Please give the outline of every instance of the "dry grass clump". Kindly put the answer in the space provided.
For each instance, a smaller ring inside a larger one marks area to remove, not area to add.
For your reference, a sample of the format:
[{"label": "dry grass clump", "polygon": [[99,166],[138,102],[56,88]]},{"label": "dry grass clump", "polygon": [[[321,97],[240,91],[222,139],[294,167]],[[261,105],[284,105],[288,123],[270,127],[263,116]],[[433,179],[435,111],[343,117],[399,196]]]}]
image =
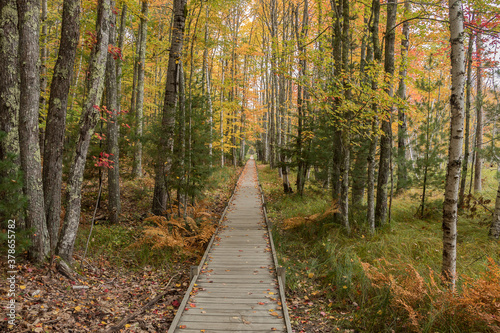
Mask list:
[{"label": "dry grass clump", "polygon": [[500,266],[490,257],[488,268],[479,278],[464,277],[459,289],[455,291],[447,289],[441,281],[438,274],[430,269],[428,277],[424,278],[412,265],[406,264],[403,272],[400,265],[392,264],[385,260],[380,260],[376,266],[365,263],[361,263],[363,270],[370,281],[375,291],[385,290],[390,292],[390,299],[387,314],[403,323],[404,330],[414,332],[443,331],[453,330],[457,331],[500,332]]},{"label": "dry grass clump", "polygon": [[322,220],[323,220],[334,214],[339,212],[338,206],[334,202],[327,210],[322,213],[318,213],[308,216],[297,216],[284,220],[282,224],[282,229],[285,230],[293,229],[298,227]]},{"label": "dry grass clump", "polygon": [[205,244],[207,244],[216,230],[216,226],[211,220],[212,215],[203,203],[201,203],[193,207],[189,207],[187,211],[190,214],[186,216],[174,216],[169,219],[163,216],[150,216],[143,221],[154,225],[146,226],[143,231],[143,236],[132,246],[140,246],[146,244],[152,245],[153,249],[160,248],[169,248],[181,251],[185,254],[191,255],[203,250]]}]

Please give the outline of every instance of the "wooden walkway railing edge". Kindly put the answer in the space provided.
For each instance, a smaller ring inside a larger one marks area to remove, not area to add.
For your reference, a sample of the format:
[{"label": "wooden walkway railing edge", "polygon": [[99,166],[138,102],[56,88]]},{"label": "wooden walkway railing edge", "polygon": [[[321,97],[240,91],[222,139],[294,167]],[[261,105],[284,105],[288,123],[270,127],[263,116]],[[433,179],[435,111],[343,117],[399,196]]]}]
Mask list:
[{"label": "wooden walkway railing edge", "polygon": [[285,321],[287,333],[292,333],[292,329],[286,299],[285,288],[286,284],[286,271],[284,267],[279,265],[276,254],[272,232],[272,224],[268,218],[267,211],[267,205],[265,199],[264,192],[260,181],[259,172],[258,168],[256,163],[257,177],[258,185],[260,190],[263,210],[265,220],[268,231],[269,239],[270,244],[274,263],[275,264],[278,282],[280,297],[282,304],[283,316]]}]

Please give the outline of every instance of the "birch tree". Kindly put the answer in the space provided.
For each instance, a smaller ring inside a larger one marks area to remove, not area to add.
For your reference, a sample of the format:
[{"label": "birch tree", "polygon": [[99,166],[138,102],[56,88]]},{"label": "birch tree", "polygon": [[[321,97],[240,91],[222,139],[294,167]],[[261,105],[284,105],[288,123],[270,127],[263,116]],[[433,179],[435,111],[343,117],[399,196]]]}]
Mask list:
[{"label": "birch tree", "polygon": [[464,60],[464,37],[462,4],[461,0],[449,0],[449,14],[451,45],[451,94],[450,98],[451,114],[450,139],[448,155],[448,160],[443,209],[443,250],[442,273],[443,278],[448,282],[451,288],[455,288],[456,276],[457,215],[457,206],[462,158],[463,131],[464,113],[464,79],[465,75]]}]

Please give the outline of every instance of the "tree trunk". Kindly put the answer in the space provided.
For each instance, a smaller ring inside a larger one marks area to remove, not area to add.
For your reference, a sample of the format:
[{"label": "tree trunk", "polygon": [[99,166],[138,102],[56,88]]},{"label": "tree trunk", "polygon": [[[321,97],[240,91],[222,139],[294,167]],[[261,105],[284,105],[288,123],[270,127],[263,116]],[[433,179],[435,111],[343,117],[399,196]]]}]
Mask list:
[{"label": "tree trunk", "polygon": [[474,35],[470,34],[469,43],[467,53],[467,68],[466,91],[465,118],[464,156],[463,160],[461,180],[460,187],[458,205],[459,208],[462,208],[464,204],[466,183],[468,168],[469,160],[470,120],[471,98],[472,72],[472,55],[474,40]]},{"label": "tree trunk", "polygon": [[67,106],[75,58],[78,45],[80,23],[79,19],[80,13],[80,0],[65,0],[63,6],[63,16],[60,45],[51,85],[46,126],[45,145],[43,163],[43,180],[45,204],[45,211],[50,238],[51,252],[54,252],[59,237],[61,205],[62,165],[66,120]]},{"label": "tree trunk", "polygon": [[140,33],[141,36],[139,48],[139,60],[137,64],[137,71],[138,75],[137,80],[137,96],[135,109],[136,113],[135,117],[136,123],[136,145],[134,155],[133,174],[135,178],[139,178],[143,176],[142,167],[142,145],[143,123],[144,88],[145,80],[145,67],[147,38],[148,10],[148,1],[142,2]]},{"label": "tree trunk", "polygon": [[367,183],[367,167],[366,169],[370,141],[366,141],[361,144],[356,153],[356,158],[352,169],[353,175],[351,176],[352,180],[352,206],[361,206],[362,202],[364,196]]},{"label": "tree trunk", "polygon": [[[117,106],[118,93],[117,88],[117,75],[116,66],[119,56],[115,47],[116,41],[116,15],[111,12],[110,17],[109,42],[110,47],[114,48],[114,51],[108,53],[106,67],[106,102],[108,118],[107,116],[107,152],[109,155],[110,164],[107,169],[108,175],[108,215],[111,223],[118,223],[120,219],[121,208],[120,195],[119,166],[119,153],[118,138],[119,134]],[[111,0],[110,5],[113,9],[115,6],[115,1]]]},{"label": "tree trunk", "polygon": [[[49,54],[47,44],[48,46],[47,19],[47,14],[48,10],[47,5],[47,0],[41,0],[41,18],[40,16],[41,24],[41,34],[40,39],[41,43],[40,62],[40,93],[39,116],[39,121],[44,118],[44,113],[47,101],[45,97],[47,88],[48,76],[47,65],[47,61]],[[44,148],[45,136],[46,132],[44,128],[39,128],[39,140],[41,156],[44,156]]]},{"label": "tree trunk", "polygon": [[[19,80],[19,65],[18,52],[19,40],[18,21],[16,0],[0,1],[0,62],[4,68],[0,72],[0,131],[4,132],[5,136],[0,141],[0,161],[4,162],[10,159],[10,168],[0,174],[0,178],[7,179],[14,182],[19,176],[20,172],[19,127],[19,105],[20,101]],[[2,216],[5,218],[16,218],[16,223],[18,227],[24,228],[24,220],[21,216]],[[13,199],[22,197],[22,187],[20,186],[11,194]]]},{"label": "tree trunk", "polygon": [[[131,121],[136,128],[137,124],[136,120],[137,88],[138,73],[139,57],[141,41],[141,32],[142,30],[140,24],[139,26],[135,43],[135,51],[133,71],[133,76],[131,96],[130,107],[129,111],[131,116]],[[136,167],[135,152],[137,148],[137,143],[135,140],[134,145],[134,159],[132,169],[132,176],[134,176]]]},{"label": "tree trunk", "polygon": [[57,248],[57,254],[68,263],[72,262],[73,249],[80,220],[81,204],[81,192],[85,163],[91,138],[94,133],[94,129],[99,117],[99,106],[101,103],[102,94],[104,85],[106,61],[108,50],[109,34],[110,0],[99,0],[96,27],[97,41],[92,51],[90,62],[88,86],[89,88],[85,101],[84,108],[79,123],[79,133],[68,178],[67,193],[67,205],[65,218],[63,228]]},{"label": "tree trunk", "polygon": [[489,236],[496,239],[499,239],[500,235],[500,181],[498,187],[496,201],[495,206],[495,210],[493,215],[493,219],[489,232]]},{"label": "tree trunk", "polygon": [[162,121],[162,133],[160,141],[158,160],[156,167],[155,187],[152,208],[153,213],[159,215],[165,210],[167,198],[167,186],[165,177],[169,177],[172,163],[172,155],[174,144],[174,137],[176,105],[178,96],[179,78],[179,68],[182,52],[186,16],[186,4],[187,0],[174,0],[174,18],[171,45],[169,55],[163,112]]},{"label": "tree trunk", "polygon": [[[382,121],[381,127],[382,133],[380,141],[380,153],[376,203],[375,214],[375,222],[377,227],[384,225],[387,218],[387,207],[388,191],[387,186],[390,174],[390,163],[392,151],[392,118],[393,106],[391,105],[387,111],[387,114]],[[395,69],[394,62],[395,25],[397,12],[397,2],[394,0],[389,0],[387,7],[387,18],[384,69],[389,82],[386,91],[388,97],[392,99],[393,95],[392,77]]]},{"label": "tree trunk", "polygon": [[[307,110],[306,93],[306,87],[300,83],[297,88],[297,109],[298,113],[297,144],[297,176],[296,181],[297,191],[302,197],[305,185],[307,169],[307,163],[305,155],[305,146],[304,148],[305,141],[303,136],[304,126],[304,122]],[[299,76],[303,81],[306,77],[307,62],[306,59],[306,49],[303,45],[308,32],[309,19],[308,10],[308,1],[306,0],[304,3],[301,31],[299,33],[299,18],[298,20],[299,11],[297,5],[295,16],[296,41],[299,54]]]},{"label": "tree trunk", "polygon": [[481,37],[483,36],[479,33],[476,38],[476,49],[478,65],[477,64],[476,84],[477,82],[476,91],[476,131],[475,136],[476,142],[475,147],[474,188],[474,192],[480,192],[482,189],[481,179],[482,175],[482,156],[481,148],[482,150],[483,130],[483,112],[482,108],[483,104],[482,77],[482,46],[483,48]]},{"label": "tree trunk", "polygon": [[451,63],[452,67],[451,74],[451,94],[450,98],[451,114],[450,141],[449,147],[447,173],[445,187],[445,195],[443,207],[443,251],[442,274],[443,278],[447,281],[452,289],[454,289],[456,280],[456,252],[457,230],[457,209],[458,189],[460,181],[460,170],[462,159],[463,129],[464,115],[464,77],[465,73],[464,64],[463,18],[462,5],[461,0],[449,0],[449,11],[451,50]]},{"label": "tree trunk", "polygon": [[38,130],[38,122],[40,95],[39,56],[39,21],[40,11],[39,0],[18,0],[19,38],[20,84],[20,98],[19,119],[20,157],[22,170],[24,174],[24,192],[28,199],[26,222],[27,228],[33,228],[34,232],[31,236],[32,246],[30,254],[37,262],[42,262],[48,254],[50,249],[49,238],[44,209],[44,203],[42,177],[42,170]]},{"label": "tree trunk", "polygon": [[[402,104],[398,109],[398,145],[397,178],[397,184],[396,193],[402,193],[408,186],[408,182],[406,152],[407,122],[405,108]],[[399,85],[397,95],[402,101],[406,101],[407,97],[406,88],[406,81],[408,61],[409,39],[410,25],[408,20],[403,23],[403,35],[401,39],[401,63],[399,73]],[[404,0],[404,12],[406,17],[410,10],[410,0]]]},{"label": "tree trunk", "polygon": [[206,89],[202,92],[205,94],[205,98],[209,111],[209,156],[210,170],[213,166],[213,107],[212,102],[209,70],[208,61],[208,46],[209,34],[208,25],[209,11],[209,7],[207,4],[206,9],[206,14],[205,31],[204,42],[203,65],[203,73],[204,79],[202,83]]},{"label": "tree trunk", "polygon": [[[372,111],[374,115],[372,121],[372,127],[370,144],[368,156],[367,195],[367,218],[368,224],[372,233],[375,231],[375,188],[375,177],[376,155],[376,151],[378,144],[378,137],[377,130],[379,125],[377,113],[378,113],[378,107],[375,101],[372,104]],[[381,55],[379,41],[378,37],[379,33],[380,1],[376,0],[373,0],[372,5],[372,24],[370,28],[371,39],[371,43],[368,43],[367,52],[367,64],[372,60],[377,64],[381,59]],[[377,78],[372,76],[372,90],[376,91],[378,88]]]},{"label": "tree trunk", "polygon": [[122,94],[121,90],[122,82],[122,73],[123,57],[122,59],[125,33],[125,30],[127,22],[127,16],[128,8],[126,4],[123,4],[122,9],[120,23],[120,27],[118,39],[118,45],[120,56],[116,59],[117,93],[117,114],[119,115],[121,112],[121,98]]}]

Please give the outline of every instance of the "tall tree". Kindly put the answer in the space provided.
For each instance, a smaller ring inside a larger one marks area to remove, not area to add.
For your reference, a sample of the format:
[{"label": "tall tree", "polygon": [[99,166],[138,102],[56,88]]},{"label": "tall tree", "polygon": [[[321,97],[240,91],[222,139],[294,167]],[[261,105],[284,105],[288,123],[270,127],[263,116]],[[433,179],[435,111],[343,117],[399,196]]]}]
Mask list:
[{"label": "tall tree", "polygon": [[[41,33],[40,40],[41,44],[40,61],[40,105],[39,103],[40,111],[40,120],[43,119],[46,106],[47,102],[46,95],[47,86],[48,82],[48,70],[47,65],[49,53],[48,50],[48,24],[47,20],[48,16],[48,7],[47,0],[41,0],[41,18],[40,16],[41,24]],[[41,156],[45,156],[44,155],[45,130],[40,126],[39,141],[41,152]]]},{"label": "tall tree", "polygon": [[[17,156],[16,159],[17,165],[19,162],[19,134],[18,130],[19,120],[19,78],[18,55],[18,45],[19,41],[18,22],[17,7],[16,0],[2,0],[0,3],[0,61],[3,65],[4,69],[0,71],[0,130],[6,133],[5,137],[0,143],[0,160],[5,160],[9,154]],[[12,170],[15,174],[18,170]]]},{"label": "tall tree", "polygon": [[500,236],[500,181],[499,183],[496,199],[495,208],[492,221],[489,232],[489,236],[493,238],[498,239]]},{"label": "tall tree", "polygon": [[203,66],[202,70],[203,76],[202,80],[203,92],[207,105],[209,112],[209,150],[210,168],[212,168],[213,162],[213,109],[211,91],[211,87],[208,56],[209,32],[208,24],[209,18],[209,8],[208,4],[205,8],[205,20],[204,41],[203,62]]},{"label": "tall tree", "polygon": [[[0,141],[0,161],[4,162],[10,159],[13,163],[10,163],[11,167],[0,174],[0,178],[7,179],[11,181],[17,178],[20,172],[19,130],[18,132],[19,120],[19,105],[20,101],[19,80],[18,53],[19,34],[18,29],[18,20],[16,0],[2,0],[0,3],[0,62],[4,68],[0,72],[0,131],[4,132],[5,136]],[[15,188],[12,197],[22,197],[22,187]],[[19,227],[23,227],[24,221],[19,215],[16,220]]]},{"label": "tall tree", "polygon": [[307,64],[306,49],[304,41],[308,33],[309,26],[308,1],[305,0],[303,10],[300,31],[299,28],[299,9],[298,4],[295,10],[295,31],[297,47],[299,55],[299,78],[300,82],[297,88],[297,136],[296,140],[297,160],[297,177],[296,179],[297,191],[301,196],[303,193],[306,179],[307,169],[306,159],[304,155],[306,150],[305,145],[306,141],[303,134],[304,130],[304,124],[307,112],[307,96],[305,80],[306,80]]},{"label": "tall tree", "polygon": [[81,205],[81,192],[85,163],[92,134],[99,118],[99,104],[100,106],[104,86],[106,62],[108,49],[109,37],[110,0],[99,0],[96,24],[96,32],[97,38],[91,54],[88,85],[88,91],[79,124],[78,136],[70,170],[68,177],[67,194],[67,205],[63,228],[58,245],[56,250],[58,255],[64,260],[69,263],[73,261],[72,256],[75,241],[80,219]]},{"label": "tall tree", "polygon": [[31,236],[32,246],[31,254],[37,262],[43,261],[49,253],[49,236],[45,217],[42,176],[42,170],[38,130],[38,120],[40,96],[39,55],[39,28],[40,4],[38,0],[18,0],[19,34],[20,89],[19,130],[21,165],[24,175],[24,191],[28,199],[26,226],[35,230]]},{"label": "tall tree", "polygon": [[482,151],[481,153],[483,137],[483,103],[482,64],[482,51],[483,46],[481,33],[478,33],[475,40],[476,44],[477,69],[476,74],[476,117],[475,148],[474,184],[474,191],[479,193],[482,189],[482,185],[481,181],[482,173]]},{"label": "tall tree", "polygon": [[77,47],[78,46],[80,22],[79,18],[80,12],[80,0],[65,0],[63,4],[63,17],[61,31],[61,37],[57,60],[55,66],[50,90],[49,103],[46,125],[43,161],[43,180],[45,204],[45,211],[50,237],[51,251],[53,252],[57,244],[60,226],[61,202],[62,168],[63,147],[66,124],[66,118],[68,99]]},{"label": "tall tree", "polygon": [[173,9],[174,15],[168,64],[162,120],[162,133],[160,140],[159,152],[156,167],[155,185],[154,190],[152,208],[153,213],[159,215],[166,209],[167,195],[167,184],[166,179],[169,175],[172,163],[172,155],[174,144],[174,137],[176,106],[178,96],[179,80],[179,70],[182,53],[183,42],[185,25],[187,0],[174,0]]},{"label": "tall tree", "polygon": [[467,52],[467,71],[466,82],[465,105],[465,120],[464,155],[462,169],[461,181],[460,185],[458,207],[463,207],[465,196],[465,190],[469,160],[470,125],[471,96],[472,84],[472,65],[473,59],[472,59],[474,39],[474,35],[470,34],[468,47]]},{"label": "tall tree", "polygon": [[143,122],[144,89],[145,79],[146,53],[147,38],[148,10],[149,6],[148,1],[142,1],[140,31],[140,41],[138,55],[139,57],[137,65],[137,96],[135,108],[136,134],[136,145],[134,157],[133,173],[135,177],[142,177],[142,146]]},{"label": "tall tree", "polygon": [[464,61],[464,36],[463,23],[464,21],[461,0],[449,0],[450,41],[451,39],[451,94],[450,98],[451,114],[450,139],[448,155],[448,160],[443,209],[443,251],[442,274],[444,278],[449,284],[451,288],[455,288],[456,276],[457,214],[458,189],[460,181],[460,170],[462,159],[463,129],[464,117],[464,78],[465,74]]},{"label": "tall tree", "polygon": [[406,81],[408,62],[409,39],[410,27],[410,23],[406,18],[410,12],[410,0],[404,0],[404,13],[405,20],[403,24],[403,28],[401,42],[401,62],[399,72],[399,85],[397,93],[402,102],[398,108],[398,152],[397,154],[398,158],[397,165],[398,163],[397,174],[397,186],[396,193],[400,193],[407,188],[408,184],[406,153],[407,121],[406,111],[405,109],[404,102],[406,102],[407,96]]},{"label": "tall tree", "polygon": [[[118,96],[117,63],[119,60],[121,50],[115,46],[117,41],[116,34],[116,16],[113,12],[110,17],[109,39],[110,51],[107,56],[106,71],[106,104],[108,116],[107,127],[107,152],[109,155],[109,159],[112,163],[108,168],[108,215],[111,223],[118,223],[120,218],[121,209],[119,171],[119,154],[118,137],[119,133],[118,120]],[[110,5],[113,9],[115,6],[115,1],[111,0]]]},{"label": "tall tree", "polygon": [[[377,135],[378,119],[377,112],[378,110],[377,103],[373,101],[372,106],[373,115],[371,137],[368,156],[367,195],[367,219],[371,232],[374,232],[375,228],[375,179],[376,151],[378,143],[378,133]],[[381,55],[379,39],[379,28],[380,6],[380,1],[376,0],[373,0],[372,5],[372,24],[370,28],[371,43],[368,43],[367,54],[367,63],[369,63],[372,59],[375,65],[381,60]],[[376,91],[378,88],[377,78],[372,76],[372,90]]]},{"label": "tall tree", "polygon": [[[375,211],[375,220],[376,226],[381,226],[386,222],[387,216],[388,182],[390,174],[390,168],[392,149],[392,115],[393,107],[391,101],[387,114],[382,120],[381,128],[382,132],[380,143],[380,150],[379,167],[377,187],[377,195]],[[385,39],[385,51],[384,68],[387,81],[385,91],[391,100],[393,96],[393,86],[392,82],[395,69],[394,60],[395,29],[397,10],[397,0],[389,0],[387,6],[387,21]]]}]

